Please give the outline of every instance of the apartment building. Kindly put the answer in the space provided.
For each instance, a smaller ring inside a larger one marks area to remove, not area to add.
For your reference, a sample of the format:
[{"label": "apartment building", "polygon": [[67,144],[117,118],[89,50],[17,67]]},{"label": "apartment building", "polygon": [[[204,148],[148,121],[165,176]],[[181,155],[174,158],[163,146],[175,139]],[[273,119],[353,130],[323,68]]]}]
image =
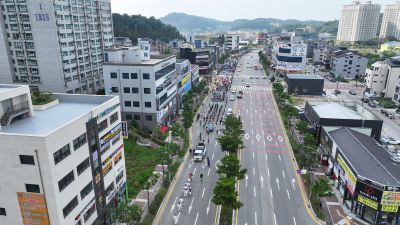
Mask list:
[{"label": "apartment building", "polygon": [[32,106],[28,85],[0,85],[0,115],[1,119],[0,136],[0,162],[3,168],[0,172],[2,179],[0,183],[0,207],[2,214],[0,218],[0,224],[44,224],[59,225],[72,224],[77,225],[110,224],[109,210],[119,198],[125,198],[126,180],[124,148],[121,131],[121,122],[119,97],[113,96],[104,96],[57,94],[52,95],[56,100],[48,104],[39,106]]},{"label": "apartment building", "polygon": [[240,35],[241,34],[233,33],[228,33],[226,34],[225,35],[225,49],[229,51],[235,51],[239,49],[239,44],[241,40]]},{"label": "apartment building", "polygon": [[332,59],[332,63],[331,65],[332,71],[335,75],[337,77],[341,77],[345,79],[356,79],[360,76],[364,75],[366,71],[368,64],[368,58],[362,56],[354,52],[340,51],[340,53],[334,55]]},{"label": "apartment building", "polygon": [[394,56],[396,57],[389,58],[384,61],[388,64],[388,76],[386,86],[385,94],[385,98],[390,98],[399,105],[400,105],[400,56]]},{"label": "apartment building", "polygon": [[300,73],[306,69],[306,64],[307,44],[302,43],[300,44],[288,43],[276,42],[273,47],[273,54],[272,59],[275,66],[276,71],[283,74],[294,73]]},{"label": "apartment building", "polygon": [[374,4],[370,1],[368,1],[364,4],[360,3],[360,1],[354,1],[353,4],[348,5],[344,5],[342,8],[341,15],[339,20],[339,24],[337,38],[338,41],[355,42],[363,41],[367,41],[373,39],[377,36],[379,20],[380,12],[380,4]]},{"label": "apartment building", "polygon": [[374,95],[378,95],[384,97],[385,89],[388,76],[389,65],[383,61],[377,61],[371,65],[371,69],[367,69],[366,71],[365,78],[365,85],[369,94]]},{"label": "apartment building", "polygon": [[73,0],[69,1],[55,0],[31,1],[23,0],[19,1],[1,0],[0,23],[0,71],[4,72],[0,78],[0,83],[7,83],[28,84],[33,89],[39,89],[45,91],[64,93],[95,93],[98,89],[103,87],[102,71],[103,49],[113,46],[113,30],[110,0],[97,0],[87,1]]},{"label": "apartment building", "polygon": [[180,50],[180,58],[189,60],[191,64],[195,64],[199,66],[199,72],[201,75],[205,75],[210,73],[211,68],[213,60],[213,56],[212,49],[206,49],[186,48],[181,47]]},{"label": "apartment building", "polygon": [[400,1],[398,1],[394,4],[386,5],[383,15],[379,38],[384,39],[384,38],[393,37],[397,39],[400,39]]},{"label": "apartment building", "polygon": [[105,53],[104,74],[106,93],[120,97],[123,119],[130,121],[135,120],[139,126],[151,130],[159,126],[165,125],[169,125],[176,112],[176,100],[178,77],[176,71],[176,57],[172,55],[150,55],[150,43],[139,40],[139,46],[127,48],[113,48],[107,49]]},{"label": "apartment building", "polygon": [[115,46],[118,47],[128,47],[132,46],[132,42],[130,38],[126,37],[116,37],[114,38],[115,42]]}]

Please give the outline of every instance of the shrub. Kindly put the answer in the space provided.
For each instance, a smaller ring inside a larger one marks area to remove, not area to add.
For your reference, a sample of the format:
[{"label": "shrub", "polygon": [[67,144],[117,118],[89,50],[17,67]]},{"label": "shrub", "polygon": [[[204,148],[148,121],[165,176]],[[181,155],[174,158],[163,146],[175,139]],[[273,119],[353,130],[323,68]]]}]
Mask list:
[{"label": "shrub", "polygon": [[165,195],[166,195],[167,189],[163,187],[159,189],[159,191],[154,198],[153,202],[150,204],[149,208],[149,212],[152,214],[156,214],[158,210],[158,209],[161,204],[163,200]]},{"label": "shrub", "polygon": [[39,91],[34,91],[31,97],[33,106],[34,105],[43,105],[53,101],[55,98],[50,94],[52,93],[43,93]]}]

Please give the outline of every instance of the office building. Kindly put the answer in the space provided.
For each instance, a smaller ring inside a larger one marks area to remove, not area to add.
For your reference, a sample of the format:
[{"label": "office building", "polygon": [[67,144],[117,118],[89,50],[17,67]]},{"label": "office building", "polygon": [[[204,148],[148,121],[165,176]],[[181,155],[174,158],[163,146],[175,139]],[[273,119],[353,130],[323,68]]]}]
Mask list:
[{"label": "office building", "polygon": [[227,33],[229,34],[225,34],[225,50],[228,51],[235,51],[239,49],[239,44],[241,40],[240,35],[235,33]]},{"label": "office building", "polygon": [[307,44],[301,43],[299,44],[289,43],[275,42],[273,49],[273,53],[272,60],[275,66],[276,72],[284,74],[295,73],[299,73],[303,72],[306,68],[306,64],[307,60],[306,58],[307,50]]},{"label": "office building", "polygon": [[0,136],[0,162],[3,168],[0,172],[2,179],[0,183],[0,206],[2,214],[0,218],[0,224],[49,224],[54,225],[77,224],[81,225],[102,224],[110,224],[110,209],[115,203],[117,199],[125,197],[126,185],[125,161],[119,98],[114,96],[53,94],[54,101],[45,105],[32,106],[29,87],[25,85],[0,85],[0,115],[1,119]]},{"label": "office building", "polygon": [[104,49],[113,45],[113,32],[110,0],[78,1],[55,1],[45,0],[40,2],[34,1],[2,1],[2,7],[0,25],[0,53],[6,61],[1,63],[0,71],[7,71],[0,77],[0,82],[10,82],[30,85],[32,89],[39,89],[45,91],[64,93],[95,93],[98,89],[103,87],[102,70],[102,59]]},{"label": "office building", "polygon": [[180,53],[179,55],[181,59],[187,59],[189,60],[191,64],[195,64],[199,66],[199,72],[201,75],[205,75],[210,73],[211,71],[213,55],[212,54],[212,49],[206,49],[186,48],[181,47],[180,49]]},{"label": "office building", "polygon": [[393,38],[400,39],[400,1],[398,1],[394,4],[386,5],[383,15],[381,27],[379,35],[379,38],[382,39],[391,37]]},{"label": "office building", "polygon": [[199,66],[195,64],[190,64],[191,76],[192,82],[192,86],[196,86],[199,82],[200,81],[199,70]]},{"label": "office building", "polygon": [[390,98],[400,106],[400,56],[394,56],[396,57],[389,58],[385,60],[385,63],[388,64],[388,75],[386,84],[385,97],[386,98]]},{"label": "office building", "polygon": [[336,77],[340,77],[346,79],[356,79],[366,74],[365,73],[368,65],[368,58],[367,58],[356,53],[355,52],[339,51],[334,54],[331,65],[332,71],[335,75]]},{"label": "office building", "polygon": [[169,125],[176,112],[176,103],[177,85],[178,79],[176,71],[176,57],[172,55],[150,55],[150,43],[145,41],[138,40],[139,46],[127,48],[113,48],[107,49],[105,53],[104,72],[104,76],[106,92],[120,97],[121,101],[122,114],[124,119],[130,121],[134,120],[142,128],[146,128],[150,130],[163,125]]},{"label": "office building", "polygon": [[380,13],[380,5],[376,4],[372,4],[372,1],[367,1],[364,5],[358,1],[354,1],[353,4],[348,5],[344,5],[342,8],[341,15],[339,20],[339,24],[337,38],[338,41],[354,42],[367,41],[373,39],[377,36],[379,19]]}]

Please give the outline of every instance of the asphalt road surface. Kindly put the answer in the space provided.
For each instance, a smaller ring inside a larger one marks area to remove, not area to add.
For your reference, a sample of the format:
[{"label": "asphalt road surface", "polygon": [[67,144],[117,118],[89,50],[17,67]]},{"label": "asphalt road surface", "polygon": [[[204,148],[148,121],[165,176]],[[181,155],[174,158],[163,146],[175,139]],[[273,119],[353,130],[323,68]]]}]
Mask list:
[{"label": "asphalt road surface", "polygon": [[[235,224],[246,225],[304,225],[317,224],[311,217],[311,213],[306,207],[300,187],[294,165],[293,157],[289,152],[287,140],[284,136],[283,128],[279,120],[279,113],[272,96],[272,86],[268,79],[263,79],[265,73],[262,69],[254,70],[254,65],[258,63],[258,55],[255,51],[244,56],[239,62],[232,84],[232,90],[243,91],[244,93],[243,99],[237,99],[233,111],[241,117],[245,131],[244,140],[245,149],[242,150],[240,155],[242,167],[247,168],[247,172],[246,178],[239,182],[239,197],[244,206],[234,215],[235,219]],[[246,87],[247,82],[250,87]]]}]

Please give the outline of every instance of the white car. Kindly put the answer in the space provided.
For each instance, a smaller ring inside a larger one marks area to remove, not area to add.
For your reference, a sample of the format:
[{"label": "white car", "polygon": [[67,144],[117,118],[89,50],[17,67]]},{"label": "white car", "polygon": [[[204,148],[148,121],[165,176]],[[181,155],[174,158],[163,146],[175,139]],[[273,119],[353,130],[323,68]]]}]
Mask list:
[{"label": "white car", "polygon": [[400,155],[395,155],[397,156],[393,156],[391,157],[392,161],[399,163],[400,163]]},{"label": "white car", "polygon": [[233,108],[228,108],[227,110],[227,114],[228,116],[233,114],[232,109]]},{"label": "white car", "polygon": [[250,87],[250,84],[248,83],[246,83],[246,87]]},{"label": "white car", "polygon": [[384,144],[396,145],[400,144],[400,141],[397,140],[393,138],[389,137],[390,138],[381,138],[380,141],[383,145]]},{"label": "white car", "polygon": [[233,95],[230,96],[230,101],[234,101],[235,100],[235,96]]},{"label": "white car", "polygon": [[236,93],[236,90],[232,89],[234,90],[231,90],[231,93],[234,93],[232,94]]}]

